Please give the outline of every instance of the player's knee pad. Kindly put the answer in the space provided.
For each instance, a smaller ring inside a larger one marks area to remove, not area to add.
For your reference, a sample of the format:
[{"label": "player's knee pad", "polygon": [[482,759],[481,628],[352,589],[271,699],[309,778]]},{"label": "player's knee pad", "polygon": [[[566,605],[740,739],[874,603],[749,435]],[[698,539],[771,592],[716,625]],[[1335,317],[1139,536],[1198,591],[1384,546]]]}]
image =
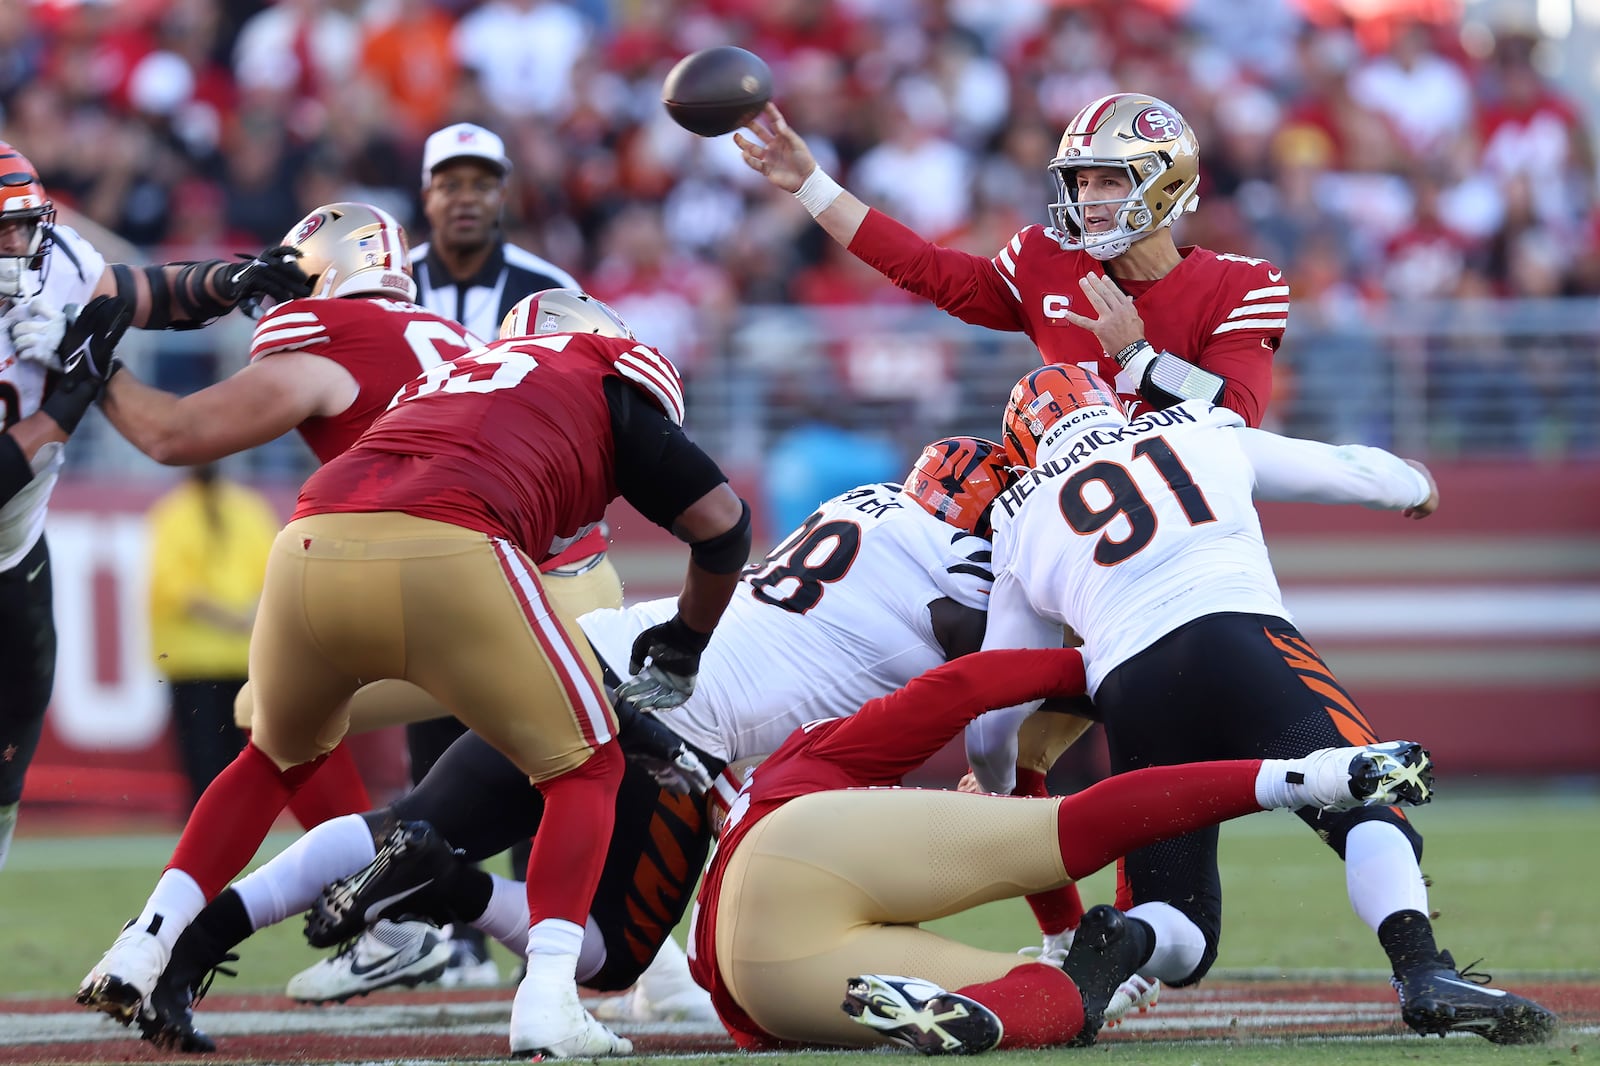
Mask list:
[{"label": "player's knee pad", "polygon": [[1178,904],[1155,902],[1140,904],[1127,911],[1128,916],[1147,922],[1154,934],[1154,948],[1150,957],[1137,971],[1144,977],[1158,979],[1172,987],[1180,987],[1198,982],[1204,977],[1217,958],[1221,924],[1214,917],[1192,912]]},{"label": "player's knee pad", "polygon": [[1341,859],[1345,859],[1347,835],[1354,826],[1367,822],[1380,821],[1393,825],[1408,841],[1418,862],[1423,858],[1423,838],[1413,824],[1395,807],[1370,807],[1335,813],[1313,813],[1305,819],[1318,832]]}]

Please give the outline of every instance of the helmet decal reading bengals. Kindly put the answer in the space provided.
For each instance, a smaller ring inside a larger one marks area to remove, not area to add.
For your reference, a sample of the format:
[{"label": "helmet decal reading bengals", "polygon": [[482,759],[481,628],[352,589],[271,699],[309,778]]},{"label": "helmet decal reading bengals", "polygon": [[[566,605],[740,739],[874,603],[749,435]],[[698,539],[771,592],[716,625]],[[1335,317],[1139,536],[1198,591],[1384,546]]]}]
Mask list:
[{"label": "helmet decal reading bengals", "polygon": [[390,214],[370,204],[344,201],[319,207],[289,229],[283,243],[300,251],[299,265],[312,284],[311,298],[333,298],[354,295],[383,295],[413,303],[417,293],[409,262],[407,237],[403,228]]},{"label": "helmet decal reading bengals", "polygon": [[956,527],[985,538],[991,537],[990,509],[994,499],[1012,483],[1015,473],[1009,456],[999,443],[981,438],[958,436],[935,441],[925,447],[904,482],[903,491],[931,515]]},{"label": "helmet decal reading bengals", "polygon": [[48,255],[53,242],[52,227],[56,217],[55,207],[47,195],[36,169],[31,162],[9,143],[0,140],[0,225],[23,227],[25,239],[19,252],[0,252],[0,298],[30,296],[42,290]]},{"label": "helmet decal reading bengals", "polygon": [[[1122,254],[1137,241],[1174,221],[1198,205],[1198,146],[1196,138],[1176,108],[1156,98],[1138,93],[1111,94],[1086,106],[1069,122],[1055,157],[1048,166],[1058,197],[1048,210],[1064,249],[1085,251],[1102,262]],[[1078,171],[1089,168],[1109,168],[1124,175],[1131,188],[1123,197],[1099,198],[1092,191],[1080,201]],[[1090,232],[1085,228],[1085,214],[1100,208],[1110,212],[1113,225],[1106,231]]]},{"label": "helmet decal reading bengals", "polygon": [[1004,448],[1015,465],[1027,468],[1036,466],[1040,445],[1064,440],[1110,420],[1126,423],[1127,413],[1122,401],[1105,381],[1087,370],[1071,364],[1050,364],[1030,372],[1017,382],[1010,395],[1003,419]]}]

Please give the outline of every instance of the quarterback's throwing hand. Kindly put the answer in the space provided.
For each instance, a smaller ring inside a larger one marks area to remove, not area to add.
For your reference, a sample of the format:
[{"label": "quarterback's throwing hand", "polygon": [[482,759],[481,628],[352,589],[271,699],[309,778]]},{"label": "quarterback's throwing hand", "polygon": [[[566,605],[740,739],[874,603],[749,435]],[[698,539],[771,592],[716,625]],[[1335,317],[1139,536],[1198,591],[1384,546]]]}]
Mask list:
[{"label": "quarterback's throwing hand", "polygon": [[679,706],[687,700],[694,690],[701,655],[711,638],[692,630],[676,614],[672,619],[639,633],[632,647],[629,668],[632,676],[617,689],[616,698],[640,710],[656,710]]},{"label": "quarterback's throwing hand", "polygon": [[796,193],[817,164],[805,141],[789,127],[781,112],[774,104],[768,103],[762,112],[743,126],[754,138],[735,131],[734,142],[741,150],[745,164],[767,178],[772,184],[789,193]]}]

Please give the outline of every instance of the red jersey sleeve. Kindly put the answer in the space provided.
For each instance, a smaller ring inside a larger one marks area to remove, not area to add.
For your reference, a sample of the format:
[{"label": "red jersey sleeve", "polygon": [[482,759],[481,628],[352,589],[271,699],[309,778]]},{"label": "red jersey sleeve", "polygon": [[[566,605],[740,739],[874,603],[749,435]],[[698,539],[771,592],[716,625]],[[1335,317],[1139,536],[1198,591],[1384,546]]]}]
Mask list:
[{"label": "red jersey sleeve", "polygon": [[948,313],[969,323],[1003,331],[1022,331],[1027,326],[1021,313],[1019,293],[1005,269],[1027,230],[1017,235],[993,260],[931,243],[899,222],[871,208],[848,247],[851,252],[905,290],[929,300]]},{"label": "red jersey sleeve", "polygon": [[1223,378],[1226,383],[1219,405],[1237,412],[1251,428],[1259,426],[1272,394],[1272,358],[1280,346],[1288,323],[1290,288],[1281,270],[1266,260],[1225,254],[1215,256],[1223,270],[1208,334],[1195,355],[1190,357],[1200,367]]},{"label": "red jersey sleeve", "polygon": [[267,355],[284,351],[311,349],[328,343],[331,338],[330,330],[316,312],[318,306],[310,300],[295,300],[275,306],[262,317],[254,330],[249,358],[253,362]]},{"label": "red jersey sleeve", "polygon": [[924,673],[896,691],[867,703],[852,717],[831,721],[809,738],[803,749],[807,757],[832,763],[856,786],[894,785],[944,747],[968,722],[989,710],[1054,695],[1081,695],[1085,687],[1083,659],[1075,649],[1020,650],[998,649],[967,654]]}]

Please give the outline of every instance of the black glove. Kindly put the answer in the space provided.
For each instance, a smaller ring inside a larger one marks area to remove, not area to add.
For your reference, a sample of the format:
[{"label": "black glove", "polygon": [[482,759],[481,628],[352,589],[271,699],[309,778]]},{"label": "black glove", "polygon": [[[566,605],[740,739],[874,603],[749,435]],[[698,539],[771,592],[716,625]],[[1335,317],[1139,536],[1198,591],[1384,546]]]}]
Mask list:
[{"label": "black glove", "polygon": [[94,298],[82,311],[72,306],[64,308],[68,323],[58,350],[64,372],[39,408],[55,421],[65,433],[71,434],[108,379],[121,364],[114,358],[115,347],[131,324],[133,305],[129,300],[105,295]]},{"label": "black glove", "polygon": [[620,699],[615,703],[619,725],[618,740],[627,759],[639,765],[655,779],[660,786],[676,794],[702,795],[711,787],[714,775],[695,751],[656,714],[639,710],[631,703]]},{"label": "black glove", "polygon": [[639,634],[632,647],[629,668],[633,676],[617,688],[616,699],[641,710],[665,709],[681,705],[693,693],[701,654],[709,643],[710,635],[698,633],[687,626],[678,614],[668,621],[652,627]]},{"label": "black glove", "polygon": [[250,317],[258,317],[264,300],[281,303],[311,295],[313,286],[297,262],[303,253],[297,248],[285,244],[267,249],[256,256],[238,255],[243,263],[231,268],[225,267],[216,281],[218,292],[224,301],[238,307]]}]

